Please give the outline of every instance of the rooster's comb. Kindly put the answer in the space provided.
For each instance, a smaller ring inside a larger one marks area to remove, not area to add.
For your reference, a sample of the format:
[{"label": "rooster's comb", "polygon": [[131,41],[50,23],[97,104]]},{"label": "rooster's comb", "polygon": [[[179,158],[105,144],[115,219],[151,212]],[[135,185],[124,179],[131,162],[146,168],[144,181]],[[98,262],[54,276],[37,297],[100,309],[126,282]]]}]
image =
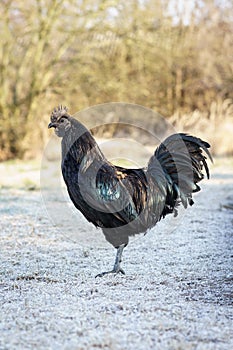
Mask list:
[{"label": "rooster's comb", "polygon": [[60,117],[67,114],[68,110],[69,109],[65,106],[59,105],[59,106],[54,108],[51,114],[51,121],[52,121],[59,118]]}]

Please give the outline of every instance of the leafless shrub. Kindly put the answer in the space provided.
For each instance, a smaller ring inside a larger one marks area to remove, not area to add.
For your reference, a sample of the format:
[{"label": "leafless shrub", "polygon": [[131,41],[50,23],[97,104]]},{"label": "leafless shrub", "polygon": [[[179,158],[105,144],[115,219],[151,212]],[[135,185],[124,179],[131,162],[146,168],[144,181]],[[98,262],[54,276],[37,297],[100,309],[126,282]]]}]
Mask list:
[{"label": "leafless shrub", "polygon": [[218,100],[211,103],[209,112],[202,112],[196,109],[194,112],[181,114],[182,113],[175,113],[171,116],[170,121],[176,128],[177,130],[195,134],[206,139],[211,143],[212,147],[212,151],[214,154],[219,156],[224,155],[233,155],[233,143],[232,139],[233,131],[233,101],[230,99],[222,100]]}]

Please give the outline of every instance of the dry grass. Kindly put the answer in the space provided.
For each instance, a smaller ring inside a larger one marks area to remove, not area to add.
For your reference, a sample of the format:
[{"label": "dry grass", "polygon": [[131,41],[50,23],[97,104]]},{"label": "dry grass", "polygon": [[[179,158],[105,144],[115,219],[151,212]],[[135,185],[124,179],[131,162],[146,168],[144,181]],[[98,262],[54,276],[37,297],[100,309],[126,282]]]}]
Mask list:
[{"label": "dry grass", "polygon": [[204,113],[197,110],[191,113],[181,115],[179,112],[176,113],[170,118],[170,122],[174,125],[177,130],[186,132],[191,133],[207,140],[211,144],[212,148],[212,153],[216,156],[233,156],[233,144],[232,140],[233,130],[233,101],[230,99],[226,99],[223,101],[220,100],[212,102],[209,112]]}]

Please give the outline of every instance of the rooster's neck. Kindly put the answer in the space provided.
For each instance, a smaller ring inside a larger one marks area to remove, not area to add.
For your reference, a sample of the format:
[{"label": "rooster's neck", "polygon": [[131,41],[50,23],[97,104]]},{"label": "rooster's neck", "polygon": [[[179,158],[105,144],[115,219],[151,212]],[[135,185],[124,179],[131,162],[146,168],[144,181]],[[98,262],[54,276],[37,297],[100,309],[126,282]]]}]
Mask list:
[{"label": "rooster's neck", "polygon": [[71,157],[76,162],[80,164],[83,160],[90,152],[94,152],[102,157],[102,154],[95,140],[87,128],[82,124],[76,120],[72,118],[72,125],[69,131],[65,135],[62,140],[62,164],[67,157]]}]

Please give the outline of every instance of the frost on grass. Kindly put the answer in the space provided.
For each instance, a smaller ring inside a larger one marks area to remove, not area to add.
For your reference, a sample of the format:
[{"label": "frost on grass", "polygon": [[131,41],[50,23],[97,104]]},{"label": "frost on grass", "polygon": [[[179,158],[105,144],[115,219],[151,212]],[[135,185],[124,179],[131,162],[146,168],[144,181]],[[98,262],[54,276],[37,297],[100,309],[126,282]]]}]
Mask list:
[{"label": "frost on grass", "polygon": [[[233,349],[233,279],[232,266],[233,254],[232,235],[233,211],[228,208],[229,198],[233,188],[232,176],[217,173],[213,176],[211,181],[205,182],[203,191],[195,197],[195,205],[184,213],[177,224],[169,218],[169,224],[162,222],[144,237],[133,239],[125,250],[123,258],[123,265],[127,276],[106,276],[101,279],[93,278],[96,274],[111,266],[116,252],[104,239],[100,231],[88,224],[77,211],[76,236],[70,222],[65,222],[59,229],[53,226],[42,205],[40,191],[29,192],[20,190],[1,190],[0,210],[1,218],[0,242],[1,247],[0,284],[0,349],[146,349]],[[176,230],[168,230],[168,225],[173,225]],[[56,197],[53,193],[52,201],[56,204]]]}]

